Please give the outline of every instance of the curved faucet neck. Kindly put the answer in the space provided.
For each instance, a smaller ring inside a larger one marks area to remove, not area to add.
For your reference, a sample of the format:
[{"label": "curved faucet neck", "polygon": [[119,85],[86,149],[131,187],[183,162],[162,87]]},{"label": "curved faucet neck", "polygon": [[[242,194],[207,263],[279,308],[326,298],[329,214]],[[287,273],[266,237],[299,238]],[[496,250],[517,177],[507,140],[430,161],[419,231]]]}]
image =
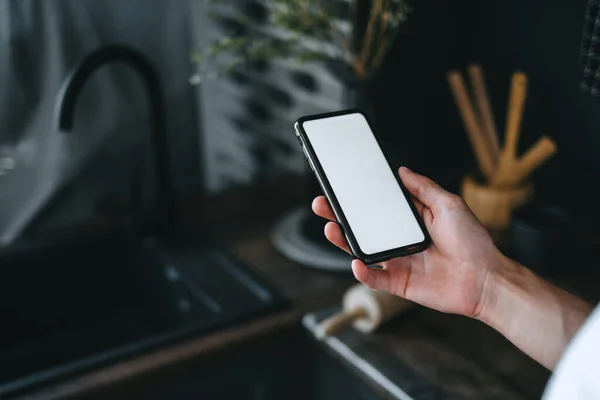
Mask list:
[{"label": "curved faucet neck", "polygon": [[88,80],[96,70],[105,65],[115,62],[119,62],[127,64],[139,75],[143,82],[149,99],[150,112],[152,120],[152,143],[155,166],[158,210],[160,217],[160,234],[165,235],[171,233],[177,222],[177,205],[175,188],[172,182],[171,165],[166,127],[166,122],[163,95],[159,77],[149,60],[136,50],[126,46],[116,45],[97,50],[84,59],[69,75],[65,80],[61,88],[56,106],[56,122],[60,131],[66,132],[72,130],[76,105],[80,94]]}]

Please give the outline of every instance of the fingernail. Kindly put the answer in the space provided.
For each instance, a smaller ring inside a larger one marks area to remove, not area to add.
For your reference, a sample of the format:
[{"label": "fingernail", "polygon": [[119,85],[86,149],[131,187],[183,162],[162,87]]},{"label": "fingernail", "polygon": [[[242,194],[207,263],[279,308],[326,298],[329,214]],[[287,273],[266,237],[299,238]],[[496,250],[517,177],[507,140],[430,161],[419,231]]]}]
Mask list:
[{"label": "fingernail", "polygon": [[403,169],[409,172],[412,172],[409,168],[405,166],[401,166],[400,169],[401,170]]}]

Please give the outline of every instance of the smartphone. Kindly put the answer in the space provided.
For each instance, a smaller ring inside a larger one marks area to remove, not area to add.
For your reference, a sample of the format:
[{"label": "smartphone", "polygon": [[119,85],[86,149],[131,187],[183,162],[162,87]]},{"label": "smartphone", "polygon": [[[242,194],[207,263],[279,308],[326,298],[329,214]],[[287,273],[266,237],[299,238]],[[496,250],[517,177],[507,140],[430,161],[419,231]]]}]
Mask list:
[{"label": "smartphone", "polygon": [[410,195],[384,153],[367,117],[358,110],[345,110],[336,112],[305,116],[295,122],[295,132],[310,166],[319,182],[324,193],[346,238],[353,255],[369,266],[397,257],[413,254],[427,249],[431,241],[430,237]]}]

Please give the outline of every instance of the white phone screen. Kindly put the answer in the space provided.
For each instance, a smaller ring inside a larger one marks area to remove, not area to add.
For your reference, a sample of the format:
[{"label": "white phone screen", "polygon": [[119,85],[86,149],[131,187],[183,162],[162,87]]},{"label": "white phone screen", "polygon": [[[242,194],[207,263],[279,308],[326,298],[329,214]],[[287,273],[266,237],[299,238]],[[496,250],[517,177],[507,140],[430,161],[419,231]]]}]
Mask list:
[{"label": "white phone screen", "polygon": [[362,252],[370,255],[423,242],[425,237],[396,178],[375,138],[367,121],[361,113],[354,113],[303,122],[304,130],[309,140]]}]

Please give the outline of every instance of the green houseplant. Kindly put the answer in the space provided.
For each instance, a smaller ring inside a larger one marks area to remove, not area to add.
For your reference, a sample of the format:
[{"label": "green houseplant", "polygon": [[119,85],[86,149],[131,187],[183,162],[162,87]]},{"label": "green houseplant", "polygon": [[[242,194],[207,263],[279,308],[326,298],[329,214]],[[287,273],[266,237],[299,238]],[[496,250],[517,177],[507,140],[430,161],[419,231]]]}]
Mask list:
[{"label": "green houseplant", "polygon": [[[204,76],[218,76],[257,61],[268,61],[276,59],[289,59],[301,63],[325,61],[341,65],[359,81],[368,81],[376,75],[396,38],[400,32],[410,11],[409,3],[405,0],[263,0],[262,3],[268,11],[267,21],[257,21],[245,16],[231,17],[248,28],[244,34],[224,36],[213,41],[204,49],[199,49],[192,55],[197,67],[197,72],[192,78],[192,83],[199,83]],[[210,14],[216,17],[220,6],[234,5],[245,0],[206,0],[209,4]],[[226,58],[226,62],[219,61]]]}]

